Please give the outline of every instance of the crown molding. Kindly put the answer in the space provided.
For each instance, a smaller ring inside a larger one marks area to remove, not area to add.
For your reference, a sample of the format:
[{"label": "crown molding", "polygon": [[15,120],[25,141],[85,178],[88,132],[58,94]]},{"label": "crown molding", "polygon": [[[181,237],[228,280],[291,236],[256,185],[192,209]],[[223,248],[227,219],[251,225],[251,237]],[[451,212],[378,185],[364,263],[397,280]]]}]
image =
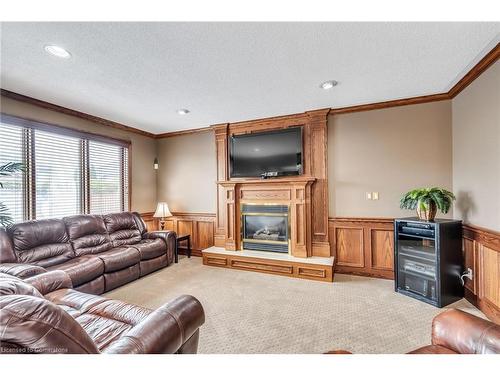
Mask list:
[{"label": "crown molding", "polygon": [[462,91],[468,86],[500,58],[500,43],[496,43],[498,44],[488,53],[466,74],[448,91],[448,94],[451,99],[458,95]]},{"label": "crown molding", "polygon": [[7,90],[1,88],[0,94],[2,96],[50,110],[79,118],[117,129],[132,132],[146,137],[155,138],[154,134],[149,132],[126,125],[89,114],[68,108],[20,94]]},{"label": "crown molding", "polygon": [[418,104],[426,103],[445,100],[450,100],[448,93],[442,93],[440,94],[434,94],[401,99],[391,100],[389,101],[372,103],[338,108],[332,108],[330,111],[330,115],[351,113],[381,109],[402,106]]},{"label": "crown molding", "polygon": [[204,127],[192,129],[184,130],[169,132],[162,133],[154,135],[154,138],[157,139],[169,138],[170,137],[178,136],[191,134],[208,132],[213,130],[213,126],[207,126],[209,127]]}]

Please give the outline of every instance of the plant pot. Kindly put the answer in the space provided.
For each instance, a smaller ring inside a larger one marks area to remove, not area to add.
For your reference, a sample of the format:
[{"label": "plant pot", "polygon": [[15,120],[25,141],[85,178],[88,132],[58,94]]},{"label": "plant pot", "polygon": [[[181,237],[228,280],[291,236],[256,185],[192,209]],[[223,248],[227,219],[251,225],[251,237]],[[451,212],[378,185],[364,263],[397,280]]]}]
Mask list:
[{"label": "plant pot", "polygon": [[426,204],[422,204],[419,202],[416,209],[417,215],[418,216],[420,220],[427,221],[434,221],[437,211],[437,207],[435,203],[436,202],[431,201],[428,205]]}]

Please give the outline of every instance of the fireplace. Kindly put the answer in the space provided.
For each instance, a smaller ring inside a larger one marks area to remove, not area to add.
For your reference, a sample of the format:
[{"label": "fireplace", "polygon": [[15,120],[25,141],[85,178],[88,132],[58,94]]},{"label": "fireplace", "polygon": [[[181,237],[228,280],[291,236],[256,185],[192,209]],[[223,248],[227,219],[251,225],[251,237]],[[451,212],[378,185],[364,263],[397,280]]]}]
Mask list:
[{"label": "fireplace", "polygon": [[289,247],[290,232],[289,221],[289,209],[288,205],[274,204],[268,203],[266,204],[242,204],[241,209],[241,227],[242,249],[251,250],[255,250],[284,253],[289,253]]}]

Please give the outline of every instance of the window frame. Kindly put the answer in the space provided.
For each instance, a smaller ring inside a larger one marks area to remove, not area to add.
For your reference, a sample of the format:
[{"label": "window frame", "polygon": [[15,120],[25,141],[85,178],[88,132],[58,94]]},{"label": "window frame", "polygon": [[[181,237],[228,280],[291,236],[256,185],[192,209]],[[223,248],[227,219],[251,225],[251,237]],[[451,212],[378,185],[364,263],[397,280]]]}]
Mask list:
[{"label": "window frame", "polygon": [[[29,130],[39,130],[67,136],[77,138],[81,141],[95,141],[119,146],[127,150],[127,182],[128,186],[127,197],[127,206],[129,211],[131,209],[132,197],[132,141],[108,136],[86,131],[83,131],[60,125],[7,114],[0,111],[0,121],[5,124],[22,127],[23,129],[23,148],[27,146],[31,149],[34,147],[33,140],[28,138],[24,139]],[[35,187],[34,180],[36,177],[32,168],[28,165],[24,177],[26,187],[23,192],[23,210],[24,216],[23,220],[35,220]],[[89,184],[88,167],[89,156],[88,153],[88,146],[85,150],[81,150],[86,154],[80,158],[81,168],[81,180],[82,188],[88,188],[84,184]],[[82,214],[89,212],[90,194],[81,194],[81,206]],[[34,153],[26,151],[22,157],[28,164],[33,162]],[[123,189],[121,200],[123,201],[125,192]]]}]

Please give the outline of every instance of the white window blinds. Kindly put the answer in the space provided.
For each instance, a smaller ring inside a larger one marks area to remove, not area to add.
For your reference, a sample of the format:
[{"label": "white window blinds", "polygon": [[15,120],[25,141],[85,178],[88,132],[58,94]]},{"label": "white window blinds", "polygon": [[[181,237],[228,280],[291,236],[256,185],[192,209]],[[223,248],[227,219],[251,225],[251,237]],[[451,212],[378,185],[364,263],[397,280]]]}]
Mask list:
[{"label": "white window blinds", "polygon": [[127,149],[113,144],[106,144],[99,142],[89,141],[89,157],[90,213],[95,214],[100,214],[123,211],[128,209],[128,156]]},{"label": "white window blinds", "polygon": [[70,137],[53,133],[35,130],[34,135],[35,142],[34,151],[35,182],[36,192],[35,200],[36,204],[36,219],[51,218],[58,218],[81,213],[81,164],[80,160],[81,150],[81,139]]},{"label": "white window blinds", "polygon": [[129,210],[129,167],[127,142],[65,128],[54,125],[36,122],[2,114],[0,124],[0,165],[15,162],[23,163],[25,171],[6,177],[0,176],[0,181],[5,185],[0,191],[0,214],[8,213],[14,222],[34,219],[57,218],[78,214],[103,214]]},{"label": "white window blinds", "polygon": [[[20,171],[10,176],[0,176],[0,181],[3,185],[3,188],[0,188],[0,203],[3,203],[3,209],[8,214],[14,222],[22,221],[24,217],[23,188],[23,175]],[[0,167],[9,163],[23,163],[23,128],[0,123]]]}]

